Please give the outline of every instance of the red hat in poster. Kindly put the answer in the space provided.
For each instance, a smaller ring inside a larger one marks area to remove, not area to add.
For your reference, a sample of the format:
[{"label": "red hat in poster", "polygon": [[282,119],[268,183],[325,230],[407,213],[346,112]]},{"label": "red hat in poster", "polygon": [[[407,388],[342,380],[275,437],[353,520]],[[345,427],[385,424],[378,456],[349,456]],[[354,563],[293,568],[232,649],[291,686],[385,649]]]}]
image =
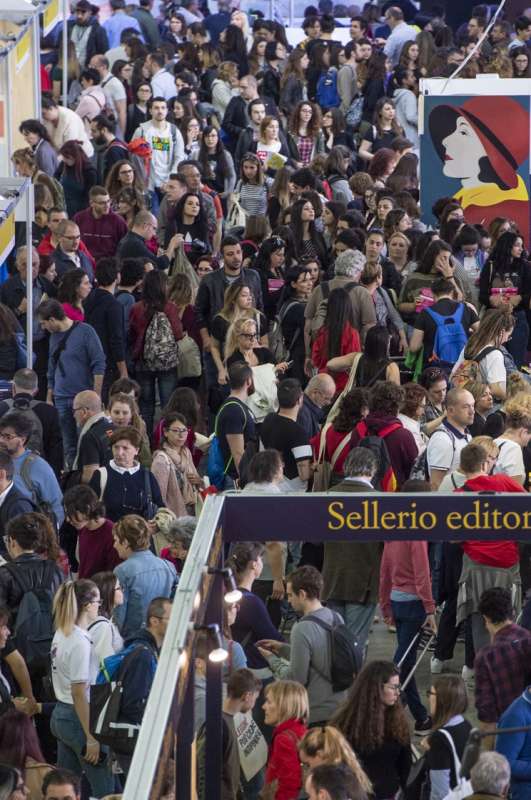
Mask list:
[{"label": "red hat in poster", "polygon": [[458,117],[462,117],[471,127],[481,143],[491,168],[499,180],[508,188],[515,188],[518,183],[517,170],[529,155],[529,114],[519,102],[510,97],[477,97],[467,100],[460,106],[440,105],[433,109],[429,118],[430,133],[435,147],[442,161],[452,160],[445,142],[451,132],[451,128],[456,129]]}]

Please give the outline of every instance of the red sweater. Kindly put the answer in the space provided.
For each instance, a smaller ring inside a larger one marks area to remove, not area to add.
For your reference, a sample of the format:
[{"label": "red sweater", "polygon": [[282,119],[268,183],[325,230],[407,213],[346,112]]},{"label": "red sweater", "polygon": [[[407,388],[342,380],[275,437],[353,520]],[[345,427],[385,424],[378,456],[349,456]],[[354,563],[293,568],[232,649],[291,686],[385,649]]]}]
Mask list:
[{"label": "red sweater", "polygon": [[392,617],[390,596],[392,589],[415,595],[422,601],[427,614],[435,612],[435,604],[432,594],[427,542],[423,541],[386,541],[384,547],[380,570],[380,603],[384,617]]},{"label": "red sweater", "polygon": [[[331,358],[328,354],[328,329],[323,325],[319,330],[312,348],[312,364],[321,372],[327,372],[335,379],[337,394],[345,388],[348,378],[350,370],[339,372],[330,373],[326,368],[327,361]],[[341,351],[339,355],[343,356],[353,352],[361,352],[361,342],[358,332],[350,324],[346,324],[343,330],[341,341]]]},{"label": "red sweater", "polygon": [[99,218],[95,218],[90,207],[79,212],[74,216],[74,220],[78,225],[83,239],[96,261],[103,257],[115,257],[120,240],[129,232],[127,225],[121,216],[111,211]]},{"label": "red sweater", "polygon": [[[144,302],[141,301],[134,304],[131,309],[129,319],[129,336],[134,360],[137,361],[141,359],[143,351],[146,330],[150,321],[146,314]],[[179,317],[177,306],[172,302],[168,301],[164,307],[164,311],[170,322],[175,339],[178,340],[182,338],[183,332],[181,321]]]},{"label": "red sweater", "polygon": [[[500,568],[509,568],[515,565],[519,560],[518,543],[504,540],[482,541],[474,541],[467,541],[463,543],[463,551],[468,555],[470,559],[477,563]],[[465,482],[464,487],[455,491],[462,492],[466,490],[476,492],[486,491],[503,492],[525,492],[524,487],[508,475],[498,474],[496,475],[483,475]]]},{"label": "red sweater", "polygon": [[113,522],[107,519],[97,530],[90,530],[85,527],[78,532],[79,568],[79,578],[90,578],[98,572],[112,571],[121,561],[113,545]]},{"label": "red sweater", "polygon": [[307,731],[306,725],[299,720],[291,719],[276,726],[273,733],[266,770],[265,782],[268,784],[278,780],[278,786],[275,796],[275,800],[297,800],[302,787],[302,775],[297,743],[303,738]]}]

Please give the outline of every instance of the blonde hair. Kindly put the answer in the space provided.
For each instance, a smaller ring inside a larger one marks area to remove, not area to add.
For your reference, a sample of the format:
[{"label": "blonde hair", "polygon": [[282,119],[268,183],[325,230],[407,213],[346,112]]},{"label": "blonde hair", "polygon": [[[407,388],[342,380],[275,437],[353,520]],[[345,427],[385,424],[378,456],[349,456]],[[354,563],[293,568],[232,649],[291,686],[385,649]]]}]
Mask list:
[{"label": "blonde hair", "polygon": [[230,82],[230,78],[237,78],[239,73],[238,66],[235,62],[229,61],[222,61],[218,68],[218,78],[222,81],[226,82]]},{"label": "blonde hair", "polygon": [[94,600],[96,595],[99,591],[97,585],[91,580],[82,579],[75,581],[69,581],[62,584],[58,589],[54,597],[53,604],[53,610],[55,629],[61,631],[65,636],[69,636],[72,632],[84,607]]},{"label": "blonde hair", "polygon": [[265,689],[265,696],[273,702],[277,711],[277,725],[291,719],[297,719],[307,723],[309,716],[309,705],[308,696],[306,688],[296,681],[288,680],[279,680],[268,685]]},{"label": "blonde hair", "polygon": [[506,385],[506,396],[507,400],[519,395],[521,395],[523,399],[525,395],[531,395],[531,385],[520,372],[513,372],[507,376]]},{"label": "blonde hair", "polygon": [[482,435],[471,438],[470,444],[478,445],[483,448],[488,456],[492,457],[497,458],[499,453],[499,447],[496,443],[492,437],[485,435]]},{"label": "blonde hair", "polygon": [[361,766],[354,752],[343,734],[335,727],[328,725],[309,730],[299,744],[299,753],[304,753],[311,757],[319,756],[324,764],[335,765],[345,764],[354,774],[364,792],[368,795],[372,794],[373,790],[371,782]]},{"label": "blonde hair", "polygon": [[113,525],[113,534],[120,543],[128,545],[133,552],[145,550],[149,547],[151,536],[150,530],[147,523],[143,518],[136,514],[130,514],[123,517]]},{"label": "blonde hair", "polygon": [[507,405],[511,404],[515,404],[522,408],[526,409],[527,412],[531,414],[531,392],[528,390],[524,391],[519,391],[512,394],[510,398],[506,402],[504,408],[506,411]]},{"label": "blonde hair", "polygon": [[239,349],[239,336],[243,333],[249,333],[246,329],[250,323],[254,325],[256,329],[256,333],[259,334],[259,327],[256,319],[247,316],[245,317],[240,317],[233,322],[229,327],[227,334],[225,348],[225,361],[237,350]]}]

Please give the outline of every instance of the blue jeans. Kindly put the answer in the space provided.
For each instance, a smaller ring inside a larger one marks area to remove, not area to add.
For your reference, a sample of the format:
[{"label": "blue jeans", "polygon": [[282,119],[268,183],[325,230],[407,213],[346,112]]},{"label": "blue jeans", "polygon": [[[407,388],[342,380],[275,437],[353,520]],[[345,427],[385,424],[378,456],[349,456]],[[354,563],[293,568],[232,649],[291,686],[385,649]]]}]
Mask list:
[{"label": "blue jeans", "polygon": [[136,379],[140,385],[141,391],[139,402],[140,412],[145,421],[148,435],[151,439],[153,428],[156,399],[156,384],[158,387],[161,409],[164,409],[177,385],[178,381],[176,369],[166,371],[153,371],[155,372],[141,371],[137,372]]},{"label": "blue jeans", "polygon": [[326,602],[326,606],[341,615],[354,640],[358,642],[359,646],[365,651],[369,634],[371,624],[374,618],[376,608],[376,604],[365,604],[340,601],[331,599]]},{"label": "blue jeans", "polygon": [[[392,612],[397,632],[398,645],[394,657],[394,662],[398,663],[426,619],[426,613],[420,599],[401,602],[391,601]],[[420,698],[414,676],[405,689],[405,699],[414,718],[416,723],[420,723],[426,720],[428,713]],[[413,646],[409,652],[400,669],[400,682],[404,683],[416,661],[417,646]]]},{"label": "blue jeans", "polygon": [[115,782],[110,770],[106,763],[99,765],[92,765],[83,759],[82,754],[86,745],[86,738],[73,705],[58,702],[53,711],[51,719],[51,730],[58,742],[58,753],[57,764],[59,768],[68,769],[80,777],[84,772],[90,784],[92,793],[95,797],[100,798],[114,791]]},{"label": "blue jeans", "polygon": [[506,343],[506,348],[512,356],[518,368],[526,363],[526,356],[529,334],[529,327],[526,312],[521,310],[514,314],[516,323],[510,341]]},{"label": "blue jeans", "polygon": [[74,397],[54,397],[54,403],[58,412],[63,441],[65,463],[67,467],[71,467],[75,457],[76,453],[78,437],[78,431],[72,408]]}]

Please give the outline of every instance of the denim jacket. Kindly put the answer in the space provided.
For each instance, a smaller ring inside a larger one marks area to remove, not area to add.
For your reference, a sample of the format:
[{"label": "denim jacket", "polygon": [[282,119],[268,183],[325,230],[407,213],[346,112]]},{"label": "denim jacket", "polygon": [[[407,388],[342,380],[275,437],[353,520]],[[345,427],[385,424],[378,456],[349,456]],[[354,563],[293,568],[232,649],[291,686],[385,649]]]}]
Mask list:
[{"label": "denim jacket", "polygon": [[149,550],[135,551],[125,562],[115,567],[114,572],[123,590],[124,600],[123,605],[116,608],[114,614],[114,620],[124,638],[130,636],[138,631],[146,621],[146,614],[150,601],[157,597],[165,597],[169,599],[173,596],[178,580],[175,568],[171,563],[156,556]]}]

